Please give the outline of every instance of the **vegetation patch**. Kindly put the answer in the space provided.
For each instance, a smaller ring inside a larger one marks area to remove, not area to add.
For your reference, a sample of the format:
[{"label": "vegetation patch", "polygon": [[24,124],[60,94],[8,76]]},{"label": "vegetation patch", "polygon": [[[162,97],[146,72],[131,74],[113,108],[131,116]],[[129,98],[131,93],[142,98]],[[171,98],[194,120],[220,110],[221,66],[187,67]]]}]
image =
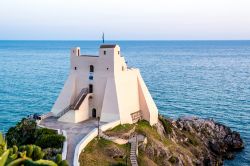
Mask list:
[{"label": "vegetation patch", "polygon": [[178,158],[174,156],[172,156],[169,158],[169,162],[173,164],[176,164],[178,162]]},{"label": "vegetation patch", "polygon": [[[10,128],[6,134],[7,144],[3,137],[0,133],[0,156],[2,155],[7,156],[6,161],[2,161],[5,165],[12,166],[11,164],[18,165],[34,165],[63,166],[67,166],[68,164],[66,160],[62,160],[61,154],[62,152],[63,143],[65,140],[65,136],[57,134],[57,131],[51,129],[43,128],[39,128],[36,123],[34,119],[28,119],[24,118],[21,122],[17,123],[16,126]],[[8,144],[8,149],[6,148]]]},{"label": "vegetation patch", "polygon": [[160,116],[159,115],[159,120],[160,120],[163,126],[166,133],[167,134],[171,134],[172,130],[172,124],[164,118]]},{"label": "vegetation patch", "polygon": [[51,129],[43,128],[38,128],[36,122],[31,119],[27,119],[23,118],[21,122],[17,123],[17,125],[9,129],[6,135],[6,138],[8,143],[8,147],[12,147],[14,145],[18,146],[30,144],[34,144],[38,145],[44,149],[45,148],[61,148],[65,139],[66,138],[62,135],[58,135],[56,131]]},{"label": "vegetation patch", "polygon": [[10,166],[17,166],[21,165],[34,166],[42,166],[40,165],[47,166],[68,166],[68,165],[67,161],[63,160],[61,154],[57,154],[54,160],[45,160],[44,158],[45,154],[42,150],[41,147],[34,145],[23,145],[19,148],[15,145],[12,147],[8,149],[7,148],[5,140],[4,140],[2,135],[0,132],[0,145],[1,149],[0,154],[0,166],[5,166],[3,165]]},{"label": "vegetation patch", "polygon": [[134,128],[135,125],[133,124],[122,124],[124,125],[119,125],[112,129],[105,132],[105,134],[109,135],[110,136],[114,136],[114,135],[119,137],[120,135],[121,137],[125,135]]},{"label": "vegetation patch", "polygon": [[130,166],[130,162],[128,157],[130,152],[130,146],[127,145],[129,144],[123,145],[119,145],[112,142],[104,139],[102,138],[98,139],[96,138],[90,142],[81,154],[79,158],[80,164],[80,165],[85,166],[85,165],[90,166],[108,166],[113,165],[111,166],[126,165],[126,163]]}]

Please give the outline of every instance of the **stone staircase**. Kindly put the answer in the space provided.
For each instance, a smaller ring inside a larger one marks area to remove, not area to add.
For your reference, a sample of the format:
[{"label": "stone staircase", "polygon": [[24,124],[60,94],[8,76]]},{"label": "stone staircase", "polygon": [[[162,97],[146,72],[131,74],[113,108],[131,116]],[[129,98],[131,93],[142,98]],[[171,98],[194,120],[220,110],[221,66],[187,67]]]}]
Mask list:
[{"label": "stone staircase", "polygon": [[130,161],[132,166],[138,166],[137,158],[138,154],[138,144],[139,140],[141,142],[145,142],[146,138],[146,137],[140,134],[137,135],[137,134],[129,139],[128,140],[116,137],[112,137],[108,136],[105,134],[100,130],[99,133],[100,131],[100,137],[104,138],[105,139],[121,145],[124,144],[129,143],[131,144],[130,155]]},{"label": "stone staircase", "polygon": [[138,152],[138,145],[137,134],[135,137],[130,140],[131,146],[130,157],[131,165],[134,166],[138,166],[137,158]]}]

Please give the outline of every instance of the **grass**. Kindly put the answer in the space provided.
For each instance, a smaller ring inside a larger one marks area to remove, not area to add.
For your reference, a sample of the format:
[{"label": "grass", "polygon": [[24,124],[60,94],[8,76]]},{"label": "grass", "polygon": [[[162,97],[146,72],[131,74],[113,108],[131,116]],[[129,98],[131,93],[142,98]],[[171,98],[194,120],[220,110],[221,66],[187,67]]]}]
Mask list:
[{"label": "grass", "polygon": [[170,122],[165,119],[161,117],[159,117],[159,119],[162,123],[165,131],[167,135],[168,134],[171,134],[172,130],[172,126]]},{"label": "grass", "polygon": [[150,125],[147,120],[142,120],[138,122],[136,126],[136,132],[146,136],[147,138],[156,140],[162,142],[165,146],[169,146],[173,144],[174,143],[170,140],[166,138],[162,139],[162,138],[158,133],[155,127],[151,126]]},{"label": "grass", "polygon": [[[157,132],[157,128],[155,126],[151,126],[147,121],[143,120],[140,121],[135,124],[130,124],[120,125],[116,127],[111,130],[105,132],[106,134],[115,136],[122,135],[127,133],[135,127],[135,132],[146,136],[148,141],[146,146],[153,146],[157,149],[158,146],[168,148],[172,156],[168,159],[167,163],[170,165],[175,165],[178,161],[177,157],[180,153],[184,156],[188,156],[195,159],[195,154],[198,155],[199,153],[199,146],[201,143],[199,139],[194,135],[188,132],[184,131],[179,131],[174,128],[168,120],[161,119],[166,135],[162,136]],[[119,166],[126,165],[126,158],[113,158],[108,155],[109,149],[113,147],[118,148],[124,152],[128,156],[127,161],[129,166],[130,164],[129,156],[130,150],[130,146],[124,145],[119,145],[107,140],[103,139],[95,139],[89,143],[85,150],[80,156],[80,160],[81,166]],[[138,164],[145,166],[151,166],[162,165],[164,160],[167,159],[163,156],[155,155],[150,157],[145,151],[139,149]],[[172,141],[169,137],[173,132],[183,139],[188,138],[187,146],[184,144],[179,144]],[[190,164],[186,157],[184,157],[183,160],[184,165]]]},{"label": "grass", "polygon": [[[126,156],[123,160],[123,158],[113,158],[107,155],[107,149],[112,148],[119,148],[122,152],[126,154],[127,158],[129,156],[130,150],[130,146],[126,145],[119,145],[107,140],[100,138],[99,140],[97,139],[92,140],[87,146],[84,151],[85,152],[82,152],[79,159],[80,163],[81,166],[111,166],[109,165],[115,166],[126,165]],[[128,164],[129,162],[129,157],[127,160]]]},{"label": "grass", "polygon": [[137,159],[138,161],[138,165],[143,166],[157,166],[157,164],[146,156],[143,152],[139,150],[139,154]]},{"label": "grass", "polygon": [[114,135],[121,135],[126,133],[133,129],[134,125],[135,124],[122,124],[124,125],[119,125],[112,129],[105,132],[106,134],[111,136]]}]

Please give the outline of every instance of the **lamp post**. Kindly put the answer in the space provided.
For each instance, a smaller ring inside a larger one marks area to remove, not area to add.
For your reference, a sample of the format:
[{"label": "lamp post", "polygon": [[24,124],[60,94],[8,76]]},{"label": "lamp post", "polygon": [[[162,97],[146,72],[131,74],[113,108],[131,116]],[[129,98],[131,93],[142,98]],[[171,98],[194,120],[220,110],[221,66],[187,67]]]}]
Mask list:
[{"label": "lamp post", "polygon": [[98,139],[100,139],[100,117],[98,115],[97,119],[98,121]]}]

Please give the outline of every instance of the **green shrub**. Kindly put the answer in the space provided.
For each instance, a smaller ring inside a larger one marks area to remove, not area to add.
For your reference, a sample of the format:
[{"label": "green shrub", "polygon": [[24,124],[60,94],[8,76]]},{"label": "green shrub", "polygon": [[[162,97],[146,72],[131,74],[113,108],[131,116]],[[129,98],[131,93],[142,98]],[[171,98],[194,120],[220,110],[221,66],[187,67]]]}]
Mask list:
[{"label": "green shrub", "polygon": [[19,158],[15,160],[8,164],[8,166],[20,166],[24,163],[26,159],[24,158]]},{"label": "green shrub", "polygon": [[13,147],[13,153],[17,153],[18,152],[18,148],[15,144]]},{"label": "green shrub", "polygon": [[61,154],[57,154],[55,160],[55,161],[58,165],[61,161],[62,163],[62,155]]},{"label": "green shrub", "polygon": [[172,128],[172,124],[167,120],[163,117],[159,117],[159,119],[161,122],[163,126],[166,133],[167,134],[171,134],[172,130],[171,126]]},{"label": "green shrub", "polygon": [[31,166],[57,166],[57,164],[52,161],[44,160],[41,159],[37,161],[27,160],[25,161],[24,165]]},{"label": "green shrub", "polygon": [[5,140],[1,132],[0,133],[0,156],[4,153],[6,149],[6,145],[7,145]]},{"label": "green shrub", "polygon": [[32,145],[27,145],[26,148],[26,153],[27,157],[32,157],[33,152],[34,148],[34,146]]},{"label": "green shrub", "polygon": [[58,165],[59,166],[69,166],[68,162],[65,160],[61,161]]},{"label": "green shrub", "polygon": [[61,148],[63,144],[64,140],[65,142],[65,137],[62,135],[52,134],[54,135],[43,135],[38,138],[35,143],[37,145],[43,148]]},{"label": "green shrub", "polygon": [[36,130],[35,135],[36,139],[42,135],[52,135],[57,134],[57,131],[55,130],[50,129],[46,128],[40,128]]},{"label": "green shrub", "polygon": [[[33,120],[24,118],[21,122],[17,123],[16,127],[11,127],[8,131],[6,135],[7,142],[9,147],[13,147],[11,146],[16,145],[19,147],[23,145],[36,144],[41,147],[44,148],[61,148],[65,139],[65,137],[61,135],[58,135],[56,130],[49,129],[45,128],[37,128],[36,122]],[[27,157],[28,155],[29,157],[32,152],[32,148],[31,146],[29,147],[25,147],[26,149],[21,148],[20,151],[27,151]],[[0,154],[1,152],[1,134],[0,136]]]},{"label": "green shrub", "polygon": [[34,145],[33,153],[32,158],[32,159],[36,161],[37,160],[39,160],[43,158],[44,156],[44,152],[42,152],[41,147],[37,146]]},{"label": "green shrub", "polygon": [[4,166],[6,161],[7,161],[9,153],[9,150],[6,150],[0,157],[0,166]]},{"label": "green shrub", "polygon": [[32,161],[31,159],[25,158],[20,158],[16,160],[15,160],[8,164],[8,166],[18,166],[22,165],[29,166],[57,166],[57,164],[52,161],[44,160]]},{"label": "green shrub", "polygon": [[20,146],[21,145],[29,144],[33,144],[35,140],[35,134],[36,128],[37,126],[35,121],[30,119],[25,119],[24,117],[21,122],[17,123],[18,124],[14,127],[11,127],[6,134],[6,138],[8,143],[8,146],[11,147],[14,145]]},{"label": "green shrub", "polygon": [[19,147],[19,151],[22,152],[26,150],[26,146],[24,145],[23,145]]}]

